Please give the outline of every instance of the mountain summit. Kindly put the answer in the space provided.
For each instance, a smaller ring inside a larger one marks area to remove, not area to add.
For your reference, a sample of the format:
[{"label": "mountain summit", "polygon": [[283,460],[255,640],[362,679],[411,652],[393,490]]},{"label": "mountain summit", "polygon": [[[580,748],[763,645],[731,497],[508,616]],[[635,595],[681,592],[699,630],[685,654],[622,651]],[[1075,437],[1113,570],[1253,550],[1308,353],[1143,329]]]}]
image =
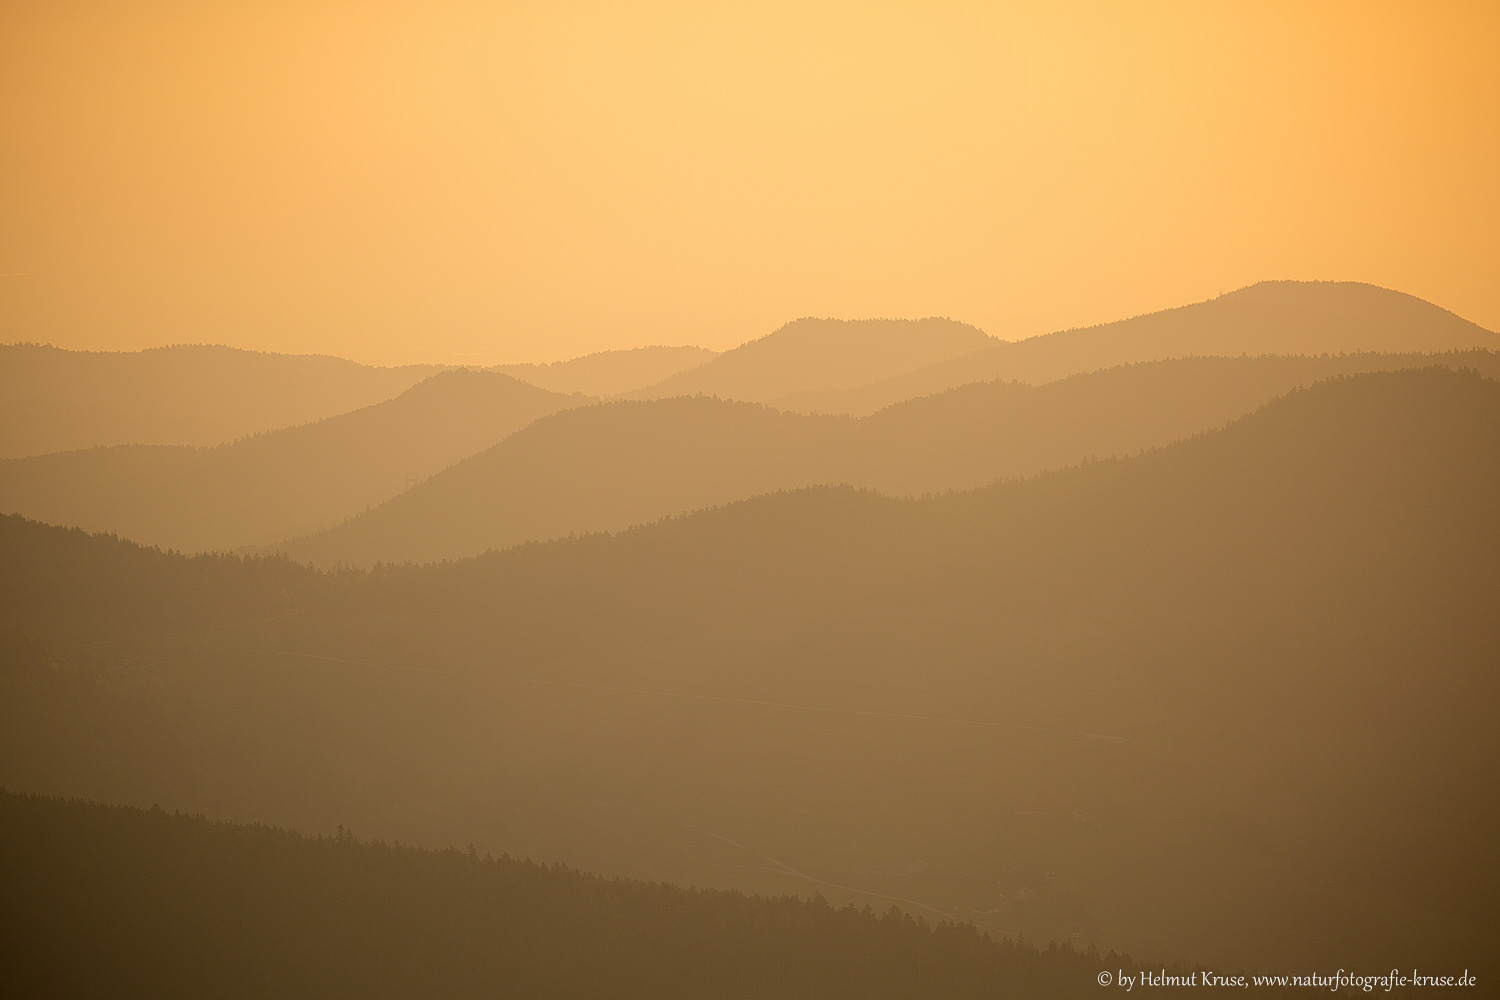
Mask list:
[{"label": "mountain summit", "polygon": [[804,391],[850,388],[885,379],[969,353],[999,343],[978,328],[946,318],[849,320],[805,318],[791,322],[766,336],[748,342],[696,368],[670,377],[647,389],[632,394],[636,399],[698,394],[718,396],[776,405],[783,397]]},{"label": "mountain summit", "polygon": [[820,387],[779,399],[780,408],[809,412],[868,414],[901,400],[941,392],[959,385],[998,378],[1038,384],[1113,366],[1193,356],[1323,355],[1363,352],[1422,353],[1500,348],[1500,336],[1433,304],[1408,294],[1358,282],[1265,281],[1204,301],[1089,327],[1070,329],[1017,341],[997,342],[926,367],[850,389]]}]

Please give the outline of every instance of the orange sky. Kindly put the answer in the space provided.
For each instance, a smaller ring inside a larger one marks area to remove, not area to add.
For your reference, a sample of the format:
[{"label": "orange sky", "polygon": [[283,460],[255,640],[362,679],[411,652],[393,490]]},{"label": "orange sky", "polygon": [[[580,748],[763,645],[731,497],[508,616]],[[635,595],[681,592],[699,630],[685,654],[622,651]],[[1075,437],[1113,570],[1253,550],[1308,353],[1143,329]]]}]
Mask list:
[{"label": "orange sky", "polygon": [[0,0],[0,338],[107,350],[193,341],[342,355],[372,362],[546,360],[645,342],[729,347],[799,316],[955,316],[1009,339],[1183,303],[1269,277],[1358,279],[1409,291],[1500,330],[1500,4],[1128,3],[946,4],[379,3],[308,0],[114,2]]}]

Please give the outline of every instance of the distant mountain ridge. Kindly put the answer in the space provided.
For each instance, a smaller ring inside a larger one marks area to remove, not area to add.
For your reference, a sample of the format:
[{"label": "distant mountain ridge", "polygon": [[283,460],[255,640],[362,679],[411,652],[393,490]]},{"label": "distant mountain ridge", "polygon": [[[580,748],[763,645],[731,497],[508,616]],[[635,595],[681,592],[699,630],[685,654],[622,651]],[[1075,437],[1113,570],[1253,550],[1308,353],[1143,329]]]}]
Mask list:
[{"label": "distant mountain ridge", "polygon": [[231,549],[270,542],[291,534],[328,527],[353,513],[391,498],[407,486],[501,440],[533,420],[587,399],[547,391],[499,373],[454,370],[436,374],[392,399],[309,424],[265,432],[211,448],[152,445],[122,445],[0,461],[0,508],[59,524],[120,533],[135,540],[187,552]]},{"label": "distant mountain ridge", "polygon": [[13,458],[97,446],[139,444],[213,446],[262,431],[319,420],[391,398],[444,368],[430,365],[378,368],[328,356],[272,354],[211,345],[182,345],[131,352],[73,351],[35,344],[0,345],[0,458]]},{"label": "distant mountain ridge", "polygon": [[[1116,365],[1184,356],[1343,353],[1363,351],[1410,353],[1500,348],[1500,336],[1409,295],[1352,282],[1263,282],[1212,300],[1098,326],[1005,343],[953,320],[865,320],[801,319],[721,355],[695,347],[656,347],[604,352],[546,365],[502,365],[493,369],[555,391],[640,399],[699,394],[757,402],[795,411],[866,415],[895,402],[994,378],[1038,383]],[[28,344],[0,345],[0,459],[117,444],[215,445],[263,431],[310,422],[390,398],[447,365],[374,368],[335,358],[268,354],[221,347],[188,345],[130,353],[80,352]]]},{"label": "distant mountain ridge", "polygon": [[816,388],[785,396],[777,402],[781,408],[807,412],[868,414],[898,401],[931,394],[971,382],[998,379],[1040,383],[1117,365],[1192,356],[1314,355],[1364,352],[1427,353],[1473,349],[1500,350],[1500,336],[1433,304],[1404,293],[1356,282],[1266,281],[1202,302],[1094,326],[1057,332],[1023,340],[1001,342],[925,367],[848,389]]},{"label": "distant mountain ridge", "polygon": [[[314,422],[390,399],[432,375],[461,367],[431,364],[379,367],[327,356],[282,354],[203,344],[176,345],[133,352],[76,351],[36,344],[0,344],[0,460],[116,445],[160,445],[211,447],[263,432]],[[487,369],[563,395],[610,396],[642,387],[712,359],[717,353],[698,347],[650,347],[597,353],[550,364],[500,365]]]},{"label": "distant mountain ridge", "polygon": [[717,356],[718,352],[694,346],[652,346],[631,349],[603,351],[549,364],[518,364],[494,366],[487,370],[500,372],[549,390],[568,394],[575,393],[601,397],[619,394],[649,386],[678,373],[700,366]]},{"label": "distant mountain ridge", "polygon": [[954,358],[995,342],[976,327],[944,318],[850,320],[803,318],[721,354],[707,363],[626,395],[635,399],[701,394],[776,405],[782,398],[800,392],[850,388]]},{"label": "distant mountain ridge", "polygon": [[[614,530],[769,490],[847,481],[898,495],[966,488],[1103,454],[1150,446],[1215,425],[1313,376],[1422,364],[1421,356],[1360,354],[1235,368],[1177,366],[1157,387],[1162,399],[1125,389],[1159,377],[1144,371],[1079,382],[1068,407],[1052,406],[1062,389],[1035,396],[970,380],[860,426],[781,419],[711,402],[770,397],[820,411],[856,410],[914,390],[990,371],[1014,371],[1039,380],[1060,367],[1119,355],[1232,352],[1236,347],[1458,342],[1495,336],[1412,296],[1352,283],[1268,282],[1203,303],[1087,329],[1005,344],[952,320],[797,321],[721,356],[690,347],[608,352],[529,370],[533,378],[621,386],[708,355],[712,359],[627,396],[659,401],[693,385],[708,403],[602,411],[541,428],[512,447],[517,458],[481,477],[464,470],[396,505],[403,510],[446,488],[450,498],[421,514],[412,506],[405,527],[372,528],[396,510],[360,513],[408,485],[489,447],[528,422],[581,401],[537,396],[521,406],[520,383],[485,382],[517,403],[514,422],[484,408],[474,380],[445,380],[369,424],[367,432],[269,457],[281,445],[243,448],[211,458],[181,450],[133,446],[0,462],[0,509],[194,551],[276,544],[323,561],[333,549],[349,560],[449,558],[574,531]],[[134,365],[155,371],[112,387],[113,401],[73,415],[113,434],[131,425],[131,406],[219,413],[215,378],[183,380],[161,368],[169,360],[224,374],[248,365],[261,373],[301,372],[292,394],[336,375],[371,384],[418,369],[369,369],[332,359],[261,355],[209,348],[77,357],[51,349],[17,348],[10,356],[119,373]],[[847,388],[850,381],[974,345],[989,345],[877,382]],[[1434,358],[1491,372],[1492,353]],[[473,497],[459,499],[451,486],[467,475]],[[633,432],[622,434],[606,425],[626,413]],[[248,405],[274,411],[275,392]],[[438,433],[417,426],[426,419],[450,430]],[[466,387],[447,400],[439,386]],[[46,395],[44,378],[27,391]],[[472,424],[458,416],[475,405]]]},{"label": "distant mountain ridge", "polygon": [[1471,352],[1449,355],[1353,355],[1337,358],[1199,358],[1126,366],[1040,385],[995,382],[970,384],[941,394],[905,401],[865,418],[795,414],[728,399],[686,397],[605,403],[553,415],[377,507],[327,531],[265,547],[322,566],[456,559],[490,549],[583,532],[612,531],[781,489],[847,483],[897,496],[962,490],[1108,455],[1131,453],[1217,427],[1298,386],[1340,374],[1440,364],[1500,377],[1500,354]]}]

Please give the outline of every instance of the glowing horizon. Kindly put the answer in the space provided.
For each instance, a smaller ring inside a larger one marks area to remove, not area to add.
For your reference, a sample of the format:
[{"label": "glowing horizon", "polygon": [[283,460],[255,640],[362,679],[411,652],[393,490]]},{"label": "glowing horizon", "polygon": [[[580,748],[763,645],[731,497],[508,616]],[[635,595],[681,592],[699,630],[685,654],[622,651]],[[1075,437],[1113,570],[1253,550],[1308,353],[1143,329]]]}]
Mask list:
[{"label": "glowing horizon", "polygon": [[0,339],[115,351],[194,341],[386,363],[547,361],[652,343],[728,348],[803,316],[951,316],[1009,340],[1186,304],[1270,278],[1364,281],[1418,295],[1492,330],[1500,327],[1500,101],[1500,8],[1474,3],[1408,10],[1391,5],[1007,5],[759,5],[749,12],[691,6],[483,5],[187,4],[152,2],[0,9],[0,219]]}]

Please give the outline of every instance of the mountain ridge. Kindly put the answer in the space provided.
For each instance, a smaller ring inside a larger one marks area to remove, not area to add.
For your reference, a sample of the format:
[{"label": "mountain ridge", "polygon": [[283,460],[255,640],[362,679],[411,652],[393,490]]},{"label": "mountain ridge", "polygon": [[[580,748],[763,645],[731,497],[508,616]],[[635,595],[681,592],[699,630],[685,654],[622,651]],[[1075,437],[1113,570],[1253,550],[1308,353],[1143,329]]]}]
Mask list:
[{"label": "mountain ridge", "polygon": [[935,393],[969,382],[999,378],[1039,383],[1120,364],[1193,356],[1319,355],[1357,352],[1418,353],[1473,349],[1500,350],[1500,336],[1436,305],[1401,292],[1359,282],[1262,281],[1212,299],[1091,326],[1072,328],[1016,341],[1006,341],[888,379],[845,390],[815,389],[778,399],[781,407],[804,412],[868,414],[903,399]]},{"label": "mountain ridge", "polygon": [[321,355],[286,355],[214,345],[177,345],[132,352],[73,351],[39,344],[0,345],[0,458],[15,458],[104,445],[146,444],[212,446],[262,431],[314,421],[389,399],[443,368],[436,366],[375,367]]},{"label": "mountain ridge", "polygon": [[653,345],[627,349],[599,351],[562,361],[538,364],[513,364],[492,366],[486,370],[500,372],[552,391],[608,397],[638,389],[712,360],[720,353],[695,346],[671,346]]},{"label": "mountain ridge", "polygon": [[746,342],[693,369],[675,375],[649,387],[625,395],[637,399],[693,394],[718,395],[750,402],[774,403],[780,396],[812,388],[840,388],[907,371],[960,354],[993,340],[976,327],[946,318],[844,320],[806,317],[786,323],[773,332]]},{"label": "mountain ridge", "polygon": [[1343,372],[1434,364],[1472,365],[1500,377],[1500,355],[1475,352],[1444,356],[1357,355],[1338,359],[1195,359],[1149,363],[1081,375],[1039,387],[1022,384],[976,383],[892,406],[864,419],[785,413],[760,404],[700,397],[611,402],[548,418],[391,501],[323,533],[265,547],[322,565],[437,560],[575,532],[614,531],[667,516],[775,490],[819,484],[850,483],[898,496],[968,489],[999,479],[1070,465],[1093,455],[1125,454],[1217,426],[1300,384]]},{"label": "mountain ridge", "polygon": [[400,493],[404,487],[493,444],[537,418],[578,403],[583,399],[550,392],[501,374],[452,369],[432,376],[391,399],[307,424],[256,433],[211,447],[123,445],[0,461],[0,508],[63,524],[111,530],[145,542],[188,551],[235,548],[264,543],[303,530],[325,527]]}]

